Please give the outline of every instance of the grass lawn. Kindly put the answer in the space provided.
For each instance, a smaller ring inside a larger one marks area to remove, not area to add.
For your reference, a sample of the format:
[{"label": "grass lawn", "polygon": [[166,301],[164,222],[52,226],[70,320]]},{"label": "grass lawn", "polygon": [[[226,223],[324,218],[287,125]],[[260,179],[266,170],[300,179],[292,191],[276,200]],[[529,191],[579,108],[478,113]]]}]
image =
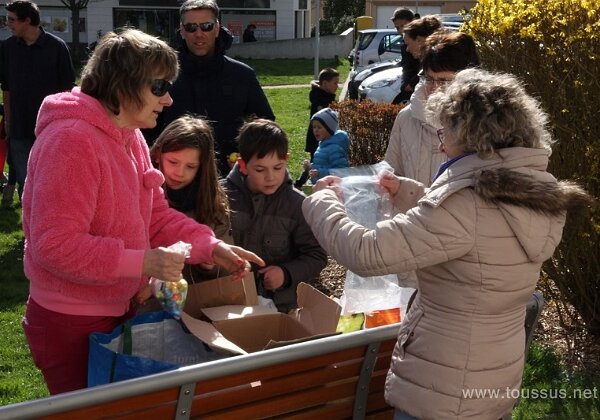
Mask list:
[{"label": "grass lawn", "polygon": [[[242,58],[241,61],[251,66],[255,71],[258,77],[260,83],[264,86],[299,84],[308,84],[313,79],[314,67],[314,61],[303,59],[283,59],[277,60],[255,59],[248,59]],[[348,61],[344,59],[337,61],[330,59],[328,60],[320,60],[319,65],[320,69],[328,67],[336,68],[340,74],[340,84],[346,79],[351,67]]]},{"label": "grass lawn", "polygon": [[[29,354],[20,324],[28,289],[28,283],[24,276],[22,257],[23,240],[19,208],[0,209],[0,336],[5,337],[0,342],[0,405],[4,405],[42,397],[48,395],[42,377],[34,366]],[[530,390],[556,390],[565,389],[569,396],[575,390],[596,389],[596,398],[523,398],[514,413],[514,419],[600,419],[600,386],[587,375],[578,374],[568,371],[552,348],[543,348],[533,344],[524,377],[524,387]],[[308,87],[296,88],[264,89],[278,121],[288,134],[290,141],[290,170],[294,178],[299,174],[302,160],[309,155],[303,149],[309,117]],[[265,85],[308,84],[312,78],[313,69],[311,60],[243,60],[256,69],[261,82]],[[338,68],[344,80],[347,75],[349,67],[347,62],[343,60]],[[322,62],[321,67],[335,64]]]}]

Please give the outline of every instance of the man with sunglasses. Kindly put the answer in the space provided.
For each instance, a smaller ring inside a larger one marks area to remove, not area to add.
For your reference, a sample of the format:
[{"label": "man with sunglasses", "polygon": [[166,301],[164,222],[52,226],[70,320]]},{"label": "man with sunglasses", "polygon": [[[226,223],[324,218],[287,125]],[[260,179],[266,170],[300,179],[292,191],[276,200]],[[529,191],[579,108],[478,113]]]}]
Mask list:
[{"label": "man with sunglasses", "polygon": [[4,93],[5,117],[5,126],[7,134],[10,138],[9,147],[10,160],[15,170],[19,195],[21,198],[27,171],[27,163],[30,151],[35,140],[34,130],[38,111],[43,100],[47,95],[71,89],[75,81],[75,74],[69,50],[65,42],[54,35],[46,32],[40,25],[40,14],[38,6],[33,1],[17,0],[6,5],[7,17],[7,25],[13,35],[4,42],[0,62],[2,66],[2,89]]},{"label": "man with sunglasses", "polygon": [[219,8],[214,0],[186,0],[180,8],[180,33],[182,40],[179,50],[180,73],[170,92],[174,102],[172,106],[164,110],[157,122],[157,128],[143,132],[148,142],[152,144],[164,127],[177,118],[187,113],[197,114],[207,118],[215,132],[217,161],[221,176],[226,176],[230,169],[228,159],[231,153],[238,152],[235,138],[244,120],[252,116],[274,120],[273,112],[252,68],[225,55],[226,50],[231,46],[233,36],[218,22]]}]

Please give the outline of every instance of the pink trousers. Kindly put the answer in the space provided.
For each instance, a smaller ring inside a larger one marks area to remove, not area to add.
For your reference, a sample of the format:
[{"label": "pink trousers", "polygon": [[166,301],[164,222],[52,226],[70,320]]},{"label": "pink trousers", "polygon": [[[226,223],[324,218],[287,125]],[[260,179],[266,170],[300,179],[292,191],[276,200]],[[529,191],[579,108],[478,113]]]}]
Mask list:
[{"label": "pink trousers", "polygon": [[97,332],[108,333],[129,318],[129,313],[119,317],[103,316],[81,316],[64,314],[48,310],[36,303],[33,299],[29,298],[22,324],[32,357],[35,364],[42,372],[50,394],[58,394],[87,387],[87,373],[89,344],[88,339],[90,333]]}]

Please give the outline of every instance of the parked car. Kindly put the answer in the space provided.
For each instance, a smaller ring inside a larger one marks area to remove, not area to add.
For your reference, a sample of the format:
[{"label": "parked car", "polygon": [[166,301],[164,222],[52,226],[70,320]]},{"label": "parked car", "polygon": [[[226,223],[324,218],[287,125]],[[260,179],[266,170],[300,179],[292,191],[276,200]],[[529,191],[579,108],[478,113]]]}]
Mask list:
[{"label": "parked car", "polygon": [[395,29],[368,29],[359,31],[357,39],[355,44],[354,51],[353,71],[357,72],[372,63],[381,62],[399,58],[401,53],[401,46],[403,42],[402,36],[397,33]]},{"label": "parked car", "polygon": [[[402,68],[399,65],[386,68],[382,71],[372,74],[365,78],[358,88],[358,100],[369,99],[378,102],[384,102],[391,103],[395,101],[400,92],[402,73]],[[463,16],[456,14],[442,14],[438,15],[443,23],[443,28],[453,31],[458,31],[463,22]],[[348,90],[350,95],[350,83],[352,79],[350,79]]]},{"label": "parked car", "polygon": [[348,97],[351,99],[358,99],[359,95],[358,90],[360,85],[368,78],[374,74],[393,67],[400,66],[401,60],[399,57],[398,59],[390,60],[371,64],[356,72],[352,69],[349,74],[348,91]]},{"label": "parked car", "polygon": [[402,67],[398,65],[379,72],[371,76],[362,82],[358,89],[358,95],[360,100],[368,99],[377,102],[381,102],[392,103],[400,93],[402,77]]}]

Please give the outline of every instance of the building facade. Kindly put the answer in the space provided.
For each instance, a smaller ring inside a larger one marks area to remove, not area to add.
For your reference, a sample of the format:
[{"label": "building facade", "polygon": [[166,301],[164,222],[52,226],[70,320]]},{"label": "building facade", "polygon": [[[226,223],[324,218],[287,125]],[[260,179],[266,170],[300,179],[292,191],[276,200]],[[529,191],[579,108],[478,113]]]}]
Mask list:
[{"label": "building facade", "polygon": [[[150,34],[158,36],[168,42],[173,43],[179,24],[179,10],[182,0],[90,0],[87,7],[80,11],[80,43],[84,45],[96,42],[103,33],[128,25],[136,27]],[[220,21],[234,33],[234,42],[240,42],[243,31],[248,24],[252,23],[256,25],[255,37],[259,40],[279,40],[310,37],[310,0],[217,0],[221,12]],[[71,11],[58,0],[37,0],[36,2],[40,8],[43,28],[60,37],[68,43],[72,41],[73,28]],[[6,12],[3,7],[0,13],[0,39],[7,39],[11,35],[6,25]]]}]

